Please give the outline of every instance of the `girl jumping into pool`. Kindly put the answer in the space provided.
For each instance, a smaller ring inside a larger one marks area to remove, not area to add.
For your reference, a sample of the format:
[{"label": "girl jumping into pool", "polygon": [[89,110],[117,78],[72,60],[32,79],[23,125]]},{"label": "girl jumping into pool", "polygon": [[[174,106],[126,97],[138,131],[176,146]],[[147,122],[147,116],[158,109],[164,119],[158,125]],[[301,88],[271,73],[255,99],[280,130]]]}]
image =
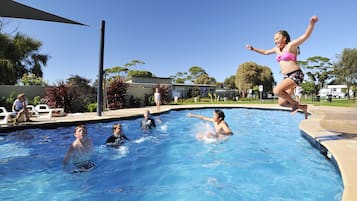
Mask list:
[{"label": "girl jumping into pool", "polygon": [[300,85],[303,81],[304,75],[297,63],[297,56],[299,53],[299,46],[309,38],[314,28],[315,23],[318,21],[318,17],[316,16],[311,17],[307,28],[304,34],[294,40],[290,40],[290,37],[286,30],[282,30],[278,31],[274,36],[274,42],[276,46],[268,50],[256,48],[249,44],[245,47],[248,49],[264,55],[276,53],[276,58],[280,65],[281,71],[284,75],[284,80],[279,83],[273,90],[274,94],[279,95],[278,105],[285,107],[292,107],[292,115],[299,109],[303,111],[305,115],[306,120],[308,116],[307,109],[307,105],[302,105],[292,99],[291,95],[293,94],[295,87]]},{"label": "girl jumping into pool", "polygon": [[233,135],[233,133],[226,122],[224,121],[225,115],[223,111],[218,109],[213,111],[213,117],[211,118],[199,115],[188,113],[187,116],[189,117],[193,117],[201,119],[206,121],[210,121],[213,122],[215,129],[215,133],[209,132],[205,134],[199,134],[195,137],[199,140],[210,139],[217,139],[221,140],[222,139],[226,139],[228,135],[229,136]]},{"label": "girl jumping into pool", "polygon": [[88,139],[87,131],[86,127],[84,125],[80,125],[75,128],[74,133],[75,138],[76,136],[76,140],[72,142],[64,158],[63,163],[64,167],[65,167],[71,162],[77,169],[72,172],[81,172],[88,171],[94,168],[95,164],[91,161],[90,160],[93,147],[93,142],[89,137]]}]

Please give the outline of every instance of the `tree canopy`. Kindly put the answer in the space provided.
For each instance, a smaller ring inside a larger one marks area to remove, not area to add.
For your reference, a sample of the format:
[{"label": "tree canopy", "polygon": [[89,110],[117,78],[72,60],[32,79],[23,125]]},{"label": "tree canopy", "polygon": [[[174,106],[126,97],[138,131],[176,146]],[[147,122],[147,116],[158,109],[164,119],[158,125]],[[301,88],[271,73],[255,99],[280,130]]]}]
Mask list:
[{"label": "tree canopy", "polygon": [[272,91],[272,85],[274,84],[274,80],[272,72],[269,67],[259,65],[253,62],[247,62],[240,65],[239,66],[236,73],[235,80],[235,84],[237,88],[241,91],[245,92],[249,89],[253,89],[255,87],[253,86],[262,85],[264,86],[264,91]]},{"label": "tree canopy", "polygon": [[116,66],[109,68],[105,69],[104,72],[108,77],[109,81],[110,80],[118,76],[122,77],[131,76],[151,77],[155,76],[151,73],[151,72],[143,70],[133,70],[129,69],[132,68],[138,65],[142,65],[146,63],[145,62],[138,60],[131,60],[131,61],[127,63],[122,66]]},{"label": "tree canopy", "polygon": [[197,66],[193,66],[189,68],[188,72],[177,72],[176,75],[169,77],[173,78],[174,82],[177,83],[185,83],[185,81],[189,81],[196,84],[206,84],[215,85],[217,81],[216,80],[214,77],[210,77],[208,73],[201,67]]},{"label": "tree canopy", "polygon": [[313,82],[317,85],[316,89],[316,93],[318,93],[319,89],[323,88],[325,84],[332,81],[333,76],[334,78],[333,69],[333,65],[330,60],[330,59],[325,57],[319,56],[314,56],[306,59],[308,60],[304,61],[299,61],[298,63],[307,71],[306,74],[311,82]]},{"label": "tree canopy", "polygon": [[229,89],[237,89],[236,85],[235,84],[235,75],[233,75],[225,79],[223,83],[224,87],[224,88]]},{"label": "tree canopy", "polygon": [[46,66],[49,56],[40,53],[40,49],[43,44],[39,41],[18,32],[14,37],[6,34],[0,33],[0,84],[7,84],[11,85],[16,84],[18,80],[22,78],[26,74],[33,74],[37,77],[42,78],[43,75],[42,68]]},{"label": "tree canopy", "polygon": [[[355,86],[357,82],[357,49],[355,49],[345,48],[339,58],[335,65],[335,69],[336,79],[339,80],[347,85],[348,90],[349,90],[351,85]],[[348,95],[349,97],[349,92]]]}]

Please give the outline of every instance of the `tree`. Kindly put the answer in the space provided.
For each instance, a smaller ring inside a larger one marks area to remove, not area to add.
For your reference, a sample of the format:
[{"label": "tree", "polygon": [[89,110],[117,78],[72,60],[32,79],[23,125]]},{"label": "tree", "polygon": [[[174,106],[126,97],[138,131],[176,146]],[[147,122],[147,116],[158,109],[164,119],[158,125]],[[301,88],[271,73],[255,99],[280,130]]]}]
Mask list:
[{"label": "tree", "polygon": [[11,38],[8,36],[4,34],[0,34],[0,80],[0,84],[6,84],[13,83],[14,85],[16,78],[16,74],[13,62],[9,60],[8,53],[9,55],[9,51],[11,44]]},{"label": "tree", "polygon": [[78,94],[75,103],[71,104],[74,106],[72,108],[76,110],[76,111],[80,111],[82,112],[86,110],[88,104],[96,102],[97,95],[96,94],[96,88],[95,88],[91,86],[90,85],[91,80],[82,77],[78,75],[72,75],[71,77],[67,79],[67,84],[72,90],[74,89],[78,90]]},{"label": "tree", "polygon": [[176,75],[170,76],[170,78],[172,78],[174,83],[181,83],[181,84],[185,83],[185,81],[189,78],[187,77],[188,73],[186,72],[177,72]]},{"label": "tree", "polygon": [[154,76],[151,72],[142,70],[131,70],[128,72],[128,76],[131,77],[152,77]]},{"label": "tree", "polygon": [[185,83],[185,81],[191,81],[192,83],[199,84],[209,84],[213,85],[216,84],[216,80],[214,77],[210,77],[202,67],[197,66],[193,66],[187,71],[189,72],[177,72],[176,75],[172,76],[169,76],[174,79],[172,80],[176,83]]},{"label": "tree", "polygon": [[317,89],[316,90],[317,85],[314,84],[316,83],[309,81],[311,82],[307,81],[304,81],[306,82],[301,83],[301,86],[305,94],[315,94]]},{"label": "tree", "polygon": [[128,74],[129,69],[125,67],[119,66],[113,66],[115,67],[105,69],[104,72],[107,77],[108,75],[108,79],[110,79],[116,76],[126,76],[127,72]]},{"label": "tree", "polygon": [[81,77],[77,75],[67,78],[67,82],[62,81],[57,84],[57,86],[50,87],[46,88],[45,92],[46,94],[45,99],[45,103],[52,107],[59,107],[64,108],[66,112],[83,112],[87,111],[87,106],[92,103],[96,102],[96,88],[89,86],[90,80]]},{"label": "tree", "polygon": [[208,77],[210,76],[206,73],[203,73],[197,77],[195,81],[196,84],[204,84],[215,85],[216,83],[216,79],[212,77]]},{"label": "tree", "polygon": [[224,88],[229,89],[237,89],[236,85],[235,84],[235,75],[233,75],[227,78],[226,77],[223,83],[224,87]]},{"label": "tree", "polygon": [[272,92],[273,88],[272,90],[273,83],[275,83],[275,81],[273,75],[273,74],[270,68],[265,66],[260,66],[261,70],[260,74],[259,72],[260,77],[259,80],[260,80],[260,84],[264,86],[264,90],[268,92]]},{"label": "tree", "polygon": [[313,82],[317,85],[315,93],[317,94],[321,88],[323,88],[326,83],[334,77],[333,70],[333,64],[331,63],[329,58],[319,56],[309,57],[306,61],[300,61],[298,62],[303,68],[307,70],[306,76],[307,75],[309,79],[309,80]]},{"label": "tree", "polygon": [[47,86],[48,84],[44,81],[42,77],[38,77],[34,74],[30,73],[31,74],[24,74],[21,80],[19,81],[25,86]]},{"label": "tree", "polygon": [[2,72],[6,72],[6,76],[2,76],[1,83],[4,84],[16,84],[17,80],[21,79],[24,74],[31,73],[39,77],[43,76],[42,72],[42,68],[47,65],[48,56],[39,53],[39,50],[42,45],[42,43],[29,37],[19,33],[17,33],[14,38],[4,34],[0,34],[0,40],[1,44],[0,49],[0,67]]},{"label": "tree", "polygon": [[[353,49],[345,48],[340,56],[338,61],[335,65],[335,69],[336,77],[338,80],[342,80],[347,86],[347,90],[349,93],[351,85],[355,85],[357,80],[357,49]],[[348,96],[350,99],[350,95],[348,92]]]},{"label": "tree", "polygon": [[133,67],[133,66],[145,64],[145,62],[138,60],[131,60],[131,61],[127,63],[122,66],[115,66],[111,68],[108,68],[104,70],[105,76],[108,76],[108,78],[106,79],[110,80],[115,78],[118,76],[124,77],[131,76],[141,76],[141,75],[145,77],[152,77],[153,75],[152,73],[148,71],[134,70],[130,70],[129,68]]},{"label": "tree", "polygon": [[134,66],[141,65],[145,64],[145,62],[138,60],[131,60],[131,61],[123,65],[127,68],[129,68]]},{"label": "tree", "polygon": [[188,70],[191,75],[191,77],[190,77],[192,82],[195,83],[196,83],[196,80],[200,75],[205,74],[206,74],[206,71],[202,68],[198,66],[193,66]]},{"label": "tree", "polygon": [[271,91],[274,80],[273,75],[269,67],[261,66],[253,62],[247,62],[242,64],[238,67],[237,72],[235,78],[235,84],[238,89],[243,92],[243,97],[245,96],[245,92],[249,89],[253,89],[253,87],[259,85],[263,85],[266,92],[267,91]]}]

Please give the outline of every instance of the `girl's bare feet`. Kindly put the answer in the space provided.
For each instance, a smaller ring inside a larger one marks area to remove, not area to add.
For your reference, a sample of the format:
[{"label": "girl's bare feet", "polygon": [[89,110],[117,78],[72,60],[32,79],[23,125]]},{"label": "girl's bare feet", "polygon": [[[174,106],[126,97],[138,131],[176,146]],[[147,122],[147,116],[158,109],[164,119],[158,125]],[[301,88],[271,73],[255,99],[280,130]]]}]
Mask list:
[{"label": "girl's bare feet", "polygon": [[306,119],[308,119],[308,111],[307,110],[308,106],[306,105],[299,105],[299,109],[300,109],[304,112],[305,118]]},{"label": "girl's bare feet", "polygon": [[295,103],[291,105],[293,106],[290,107],[292,107],[291,114],[292,115],[294,115],[298,110],[300,106],[297,102],[293,102]]},{"label": "girl's bare feet", "polygon": [[308,106],[307,105],[303,105],[297,104],[298,105],[294,105],[293,104],[292,109],[291,115],[294,115],[299,109],[302,110],[305,116],[305,119],[308,119],[308,112],[307,110]]}]

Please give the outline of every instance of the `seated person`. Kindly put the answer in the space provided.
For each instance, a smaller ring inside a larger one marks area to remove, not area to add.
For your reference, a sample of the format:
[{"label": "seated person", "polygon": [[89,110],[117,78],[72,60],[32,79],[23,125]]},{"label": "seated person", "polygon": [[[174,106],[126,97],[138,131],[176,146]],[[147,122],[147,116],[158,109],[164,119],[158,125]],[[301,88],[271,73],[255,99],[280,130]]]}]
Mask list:
[{"label": "seated person", "polygon": [[156,127],[156,125],[154,119],[152,119],[150,114],[149,110],[146,110],[143,115],[144,115],[144,117],[141,121],[141,128],[144,129],[150,129],[154,127]]},{"label": "seated person", "polygon": [[123,144],[125,140],[129,140],[122,132],[122,126],[119,124],[114,124],[113,127],[113,135],[110,136],[106,141],[106,145],[108,145],[114,147],[118,147]]},{"label": "seated person", "polygon": [[211,118],[199,115],[188,113],[188,117],[193,117],[201,119],[206,121],[210,121],[213,122],[215,130],[215,133],[211,133],[211,132],[204,134],[199,134],[195,137],[200,140],[206,138],[224,139],[228,136],[234,135],[233,134],[233,133],[226,122],[224,121],[225,115],[223,111],[221,110],[214,110],[213,115],[213,117]]},{"label": "seated person", "polygon": [[89,137],[88,139],[87,131],[86,127],[84,125],[80,125],[76,127],[74,131],[74,135],[76,138],[68,149],[63,161],[63,165],[66,167],[70,162],[72,164],[78,169],[74,171],[76,172],[80,172],[87,171],[94,168],[95,164],[92,162],[90,160],[93,148],[93,142]]},{"label": "seated person", "polygon": [[24,120],[24,121],[29,122],[30,120],[31,122],[30,117],[28,110],[26,106],[27,105],[26,102],[25,95],[24,93],[20,93],[17,97],[17,98],[14,102],[12,107],[12,111],[15,112],[16,112],[17,115],[15,119],[14,124],[17,124],[21,118],[25,117]]}]

